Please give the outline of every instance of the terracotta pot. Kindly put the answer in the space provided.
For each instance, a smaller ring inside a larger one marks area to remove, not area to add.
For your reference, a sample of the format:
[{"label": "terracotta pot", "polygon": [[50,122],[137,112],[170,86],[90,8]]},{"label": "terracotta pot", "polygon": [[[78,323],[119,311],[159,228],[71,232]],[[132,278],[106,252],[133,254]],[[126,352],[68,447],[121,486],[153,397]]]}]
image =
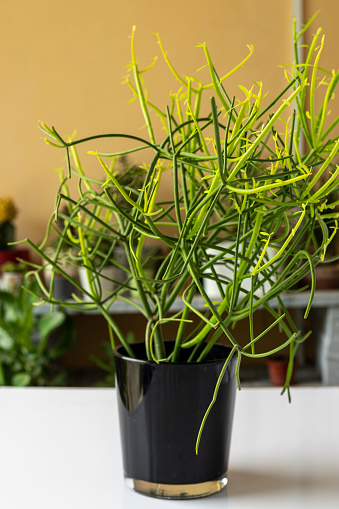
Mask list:
[{"label": "terracotta pot", "polygon": [[[269,377],[272,384],[276,386],[284,386],[286,379],[287,370],[289,362],[289,358],[282,356],[279,356],[270,358],[266,361],[268,369]],[[294,363],[290,383],[291,386],[295,383],[296,373],[296,359],[294,359]]]}]

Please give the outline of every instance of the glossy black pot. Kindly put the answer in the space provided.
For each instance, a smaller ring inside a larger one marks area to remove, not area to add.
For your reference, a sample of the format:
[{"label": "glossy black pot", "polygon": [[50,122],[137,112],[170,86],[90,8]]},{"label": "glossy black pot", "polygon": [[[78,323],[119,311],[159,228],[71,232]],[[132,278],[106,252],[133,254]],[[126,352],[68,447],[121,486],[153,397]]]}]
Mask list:
[{"label": "glossy black pot", "polygon": [[[129,358],[122,347],[115,351],[118,402],[124,473],[128,486],[142,493],[164,498],[193,498],[209,495],[223,488],[227,482],[227,473],[236,386],[235,375],[236,358],[232,359],[226,371],[219,389],[218,398],[209,415],[202,434],[198,456],[195,452],[195,445],[199,429],[205,413],[212,399],[217,380],[230,349],[223,345],[215,345],[204,363],[186,363],[183,359],[175,363],[158,363],[147,361],[143,342],[132,345],[136,359]],[[166,342],[166,348],[171,348],[170,342]]]}]

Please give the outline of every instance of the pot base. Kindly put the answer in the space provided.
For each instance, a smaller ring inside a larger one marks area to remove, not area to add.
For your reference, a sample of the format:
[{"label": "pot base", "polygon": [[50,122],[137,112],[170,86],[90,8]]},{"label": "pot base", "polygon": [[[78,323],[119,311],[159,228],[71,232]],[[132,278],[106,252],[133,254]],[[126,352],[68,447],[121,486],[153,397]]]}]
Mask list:
[{"label": "pot base", "polygon": [[127,486],[131,489],[139,493],[157,498],[170,499],[191,499],[205,497],[216,493],[222,490],[227,484],[227,478],[225,474],[222,478],[213,481],[191,484],[173,484],[154,483],[130,478],[126,477],[125,480]]}]

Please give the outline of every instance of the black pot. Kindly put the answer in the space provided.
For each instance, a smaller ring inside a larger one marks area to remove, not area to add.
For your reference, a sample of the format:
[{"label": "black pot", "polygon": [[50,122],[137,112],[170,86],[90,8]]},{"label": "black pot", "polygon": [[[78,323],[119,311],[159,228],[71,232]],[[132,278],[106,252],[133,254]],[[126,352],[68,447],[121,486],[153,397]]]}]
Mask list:
[{"label": "black pot", "polygon": [[[204,363],[186,363],[183,359],[175,363],[154,363],[146,360],[144,343],[136,343],[131,346],[137,358],[133,360],[127,356],[123,346],[114,351],[116,367],[117,391],[124,473],[128,486],[140,492],[163,498],[193,498],[209,495],[223,488],[227,482],[227,473],[236,386],[235,375],[236,358],[231,360],[221,383],[217,399],[208,417],[202,434],[198,456],[195,452],[195,445],[201,423],[212,398],[218,378],[230,349],[223,345],[215,345]],[[166,347],[171,352],[171,342],[166,342]]]}]

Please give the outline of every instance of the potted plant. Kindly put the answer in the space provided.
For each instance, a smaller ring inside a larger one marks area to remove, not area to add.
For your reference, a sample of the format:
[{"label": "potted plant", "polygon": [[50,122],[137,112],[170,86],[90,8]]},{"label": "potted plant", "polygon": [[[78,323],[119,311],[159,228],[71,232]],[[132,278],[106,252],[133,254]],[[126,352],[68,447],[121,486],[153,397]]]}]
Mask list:
[{"label": "potted plant", "polygon": [[[65,225],[64,223],[66,219],[59,217],[56,222],[52,222],[51,227],[50,235],[43,243],[43,249],[44,255],[42,258],[43,276],[44,282],[50,293],[58,300],[64,300],[71,299],[74,292],[75,288],[71,281],[55,270],[54,265],[48,261],[58,259],[58,264],[62,266],[63,272],[67,273],[73,279],[77,277],[77,269],[73,262],[73,248],[65,238],[61,243],[59,237],[60,231],[62,231]],[[65,206],[62,211],[67,219],[67,209]],[[75,232],[70,228],[69,234]]]},{"label": "potted plant", "polygon": [[10,248],[8,244],[9,243],[14,241],[15,233],[15,228],[13,224],[13,221],[17,215],[17,209],[12,199],[8,196],[2,196],[0,199],[0,250],[5,251],[9,250]]},{"label": "potted plant", "polygon": [[1,285],[2,289],[11,292],[18,292],[23,282],[24,276],[27,270],[27,266],[25,263],[21,262],[18,263],[10,261],[6,261],[1,267]]},{"label": "potted plant", "polygon": [[38,290],[36,281],[25,279],[22,286],[14,293],[10,291],[0,291],[0,386],[58,386],[66,384],[67,373],[59,368],[55,362],[58,358],[71,348],[74,341],[74,328],[70,319],[65,312],[58,310],[38,315],[34,313],[34,303],[36,299],[34,295]]},{"label": "potted plant", "polygon": [[101,290],[102,296],[107,296],[112,292],[115,286],[114,278],[115,274],[115,268],[106,255],[111,252],[111,256],[113,255],[111,248],[111,242],[107,240],[103,241],[100,237],[92,236],[88,239],[87,247],[89,255],[87,261],[84,261],[84,265],[79,266],[78,268],[80,284],[86,291],[84,295],[84,300],[92,300],[94,287],[97,292],[99,287]]},{"label": "potted plant", "polygon": [[[331,136],[339,118],[325,124],[339,75],[325,72],[318,66],[323,43],[319,29],[306,53],[305,62],[298,62],[297,49],[301,33],[295,35],[296,62],[285,69],[287,87],[265,107],[261,106],[265,92],[260,82],[248,90],[240,85],[240,98],[230,97],[226,90],[225,80],[245,63],[251,52],[239,65],[224,76],[217,74],[206,45],[201,46],[209,73],[209,83],[178,75],[157,36],[162,55],[181,87],[177,94],[172,94],[165,111],[152,103],[144,88],[145,72],[139,68],[135,50],[135,32],[133,28],[131,41],[132,59],[130,68],[133,78],[125,78],[139,102],[146,122],[148,138],[119,134],[95,135],[76,140],[62,137],[54,127],[41,126],[49,143],[66,151],[68,169],[58,194],[58,203],[67,205],[70,213],[58,239],[76,245],[91,278],[99,272],[91,262],[92,251],[86,240],[86,233],[91,232],[99,238],[124,247],[127,260],[126,279],[107,295],[92,288],[90,303],[76,296],[74,302],[58,302],[45,290],[45,301],[80,310],[98,308],[107,321],[112,345],[115,353],[125,477],[133,489],[159,497],[180,498],[203,496],[221,489],[225,485],[236,380],[240,389],[239,367],[243,357],[262,358],[288,347],[290,354],[288,374],[284,387],[288,391],[294,356],[298,345],[304,340],[280,298],[283,292],[294,291],[297,283],[309,272],[312,276],[309,302],[304,316],[309,313],[315,288],[314,267],[323,261],[326,250],[336,235],[337,225],[329,232],[323,217],[338,217],[329,207],[329,197],[337,190],[339,169],[333,162],[339,148],[339,140]],[[131,147],[125,153],[148,154],[147,164],[142,165],[142,182],[137,189],[124,184],[114,169],[115,160],[120,155],[119,140],[130,141]],[[145,329],[139,332],[138,342],[129,345],[109,310],[118,301],[126,302],[145,317]],[[86,143],[107,178],[104,184],[86,175],[75,150]],[[156,274],[150,279],[144,271],[141,254],[148,238],[162,247],[162,259]],[[284,335],[279,345],[266,351],[260,348],[260,340],[271,328],[279,326]],[[256,336],[253,325],[257,310],[263,308],[271,314],[271,324]],[[109,139],[118,146],[109,154],[98,153],[92,143],[101,138]],[[209,278],[218,287],[218,297],[210,298],[201,281]],[[327,91],[318,111],[314,105],[319,79]],[[79,196],[70,195],[66,185],[67,177],[78,179]],[[161,121],[166,134],[158,141],[154,128],[154,111]],[[237,338],[237,324],[242,320],[248,321],[248,336]],[[81,290],[79,283],[66,274],[56,257],[51,264]],[[166,326],[169,322],[177,330],[173,338],[166,338]],[[321,243],[314,245],[314,228],[321,228]],[[221,274],[214,267],[222,263],[233,271]],[[130,298],[126,291],[137,286],[139,299]],[[306,139],[307,151],[300,154],[299,143],[302,136]],[[77,229],[79,244],[69,233],[70,227]],[[28,244],[44,257],[42,248],[27,240]],[[316,185],[329,168],[331,172],[321,186]],[[213,96],[206,106],[203,99],[206,94]],[[101,254],[103,266],[110,256]],[[91,218],[90,224],[81,220],[84,215]],[[269,247],[275,253],[267,257]],[[161,199],[162,185],[166,191]]]},{"label": "potted plant", "polygon": [[10,196],[1,196],[0,199],[0,273],[3,265],[7,262],[16,262],[17,258],[28,260],[28,253],[27,249],[14,250],[12,244],[15,239],[15,229],[14,220],[18,214],[18,210],[13,200]]}]

